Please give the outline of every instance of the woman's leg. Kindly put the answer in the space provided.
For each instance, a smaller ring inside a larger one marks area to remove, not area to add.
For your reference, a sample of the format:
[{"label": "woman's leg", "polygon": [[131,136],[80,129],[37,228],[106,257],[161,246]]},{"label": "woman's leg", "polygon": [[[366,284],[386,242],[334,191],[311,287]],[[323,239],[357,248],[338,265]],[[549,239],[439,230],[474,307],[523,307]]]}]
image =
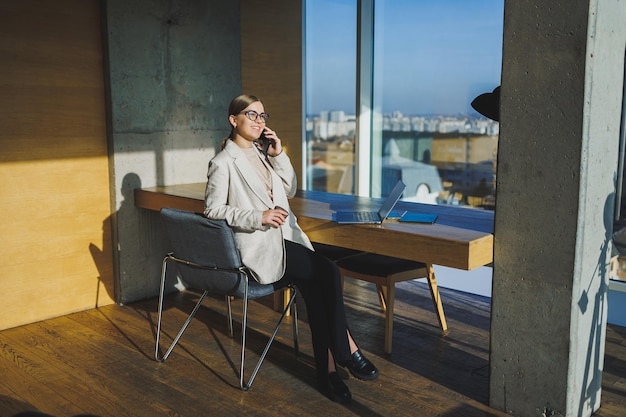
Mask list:
[{"label": "woman's leg", "polygon": [[322,292],[319,297],[326,306],[328,313],[328,331],[331,338],[330,349],[330,357],[334,356],[334,360],[328,360],[328,369],[332,370],[334,361],[335,362],[348,369],[354,377],[365,380],[374,380],[378,378],[380,372],[361,352],[348,329],[343,296],[343,289],[341,283],[341,274],[336,264],[323,256],[318,254],[314,254],[316,268],[314,280]]},{"label": "woman's leg", "polygon": [[379,372],[375,365],[365,357],[356,344],[348,329],[347,334],[351,353],[349,359],[344,361],[337,361],[342,367],[346,367],[355,378],[372,381],[378,378]]},{"label": "woman's leg", "polygon": [[[285,280],[295,283],[305,301],[309,325],[311,330],[318,388],[322,393],[332,400],[341,403],[347,403],[351,401],[351,394],[348,388],[336,372],[334,359],[331,350],[332,340],[330,324],[335,321],[334,312],[336,308],[329,308],[328,297],[326,285],[321,285],[320,278],[328,275],[328,269],[317,254],[300,245],[286,241],[287,265],[285,275],[281,281]],[[343,327],[344,341],[344,349],[349,350],[349,347],[345,323]],[[345,313],[339,322],[345,322]],[[283,284],[279,281],[278,285]]]},{"label": "woman's leg", "polygon": [[314,352],[316,360],[316,367],[320,376],[329,370],[329,348],[335,355],[335,359],[344,360],[350,358],[350,349],[346,332],[347,326],[339,273],[338,269],[331,261],[301,245],[289,241],[285,241],[287,256],[285,279],[295,283],[304,299],[306,305],[309,324],[312,335]]},{"label": "woman's leg", "polygon": [[285,240],[287,258],[285,275],[281,281],[293,282],[298,288],[306,304],[308,320],[311,331],[318,383],[333,400],[341,402],[349,401],[350,395],[349,390],[336,374],[336,362],[348,368],[353,375],[361,379],[375,379],[378,375],[378,369],[362,355],[348,329],[345,311],[340,271],[333,262],[301,245]]}]

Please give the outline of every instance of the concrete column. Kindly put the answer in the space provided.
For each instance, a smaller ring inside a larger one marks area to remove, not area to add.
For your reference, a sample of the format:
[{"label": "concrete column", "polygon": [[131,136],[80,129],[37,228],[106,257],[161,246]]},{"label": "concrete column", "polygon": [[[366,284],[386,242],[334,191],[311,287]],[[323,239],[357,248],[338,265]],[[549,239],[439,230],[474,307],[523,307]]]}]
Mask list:
[{"label": "concrete column", "polygon": [[490,386],[490,405],[514,416],[590,416],[600,405],[607,304],[608,272],[621,113],[626,31],[626,4],[617,0],[606,0],[531,2],[507,0],[505,6],[500,138],[498,159],[491,337]]},{"label": "concrete column", "polygon": [[119,281],[117,302],[126,303],[156,295],[158,291],[161,261],[166,252],[166,239],[158,213],[134,208],[133,188],[206,181],[208,162],[218,150],[222,138],[228,135],[227,107],[231,99],[241,93],[240,22],[239,3],[220,0],[107,0],[105,7],[110,103],[110,121],[109,136],[112,177],[111,181],[114,218],[114,235],[118,244],[115,252]]}]

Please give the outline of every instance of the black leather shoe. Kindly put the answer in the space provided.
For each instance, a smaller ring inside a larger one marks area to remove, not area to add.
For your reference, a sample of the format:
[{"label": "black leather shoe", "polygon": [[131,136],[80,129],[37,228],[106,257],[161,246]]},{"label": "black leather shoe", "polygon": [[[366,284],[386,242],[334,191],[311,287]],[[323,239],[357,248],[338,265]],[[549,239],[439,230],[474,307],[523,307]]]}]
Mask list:
[{"label": "black leather shoe", "polygon": [[330,372],[326,380],[319,383],[319,388],[322,393],[330,399],[335,402],[342,404],[346,404],[350,403],[352,398],[349,390],[338,374],[337,372]]},{"label": "black leather shoe", "polygon": [[379,372],[372,362],[367,359],[362,353],[359,348],[357,351],[353,353],[350,359],[346,361],[339,363],[339,365],[348,369],[351,374],[355,377],[359,379],[365,380],[372,381],[378,378]]}]

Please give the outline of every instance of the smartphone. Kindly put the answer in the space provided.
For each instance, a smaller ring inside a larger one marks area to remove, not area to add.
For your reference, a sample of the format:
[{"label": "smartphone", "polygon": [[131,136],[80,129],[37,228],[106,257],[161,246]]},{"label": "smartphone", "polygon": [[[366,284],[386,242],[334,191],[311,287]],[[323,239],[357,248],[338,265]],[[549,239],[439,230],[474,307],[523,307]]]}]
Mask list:
[{"label": "smartphone", "polygon": [[263,131],[261,135],[258,140],[258,141],[261,145],[262,151],[265,155],[267,155],[269,147],[271,144],[271,139],[267,138],[265,135],[265,131]]}]

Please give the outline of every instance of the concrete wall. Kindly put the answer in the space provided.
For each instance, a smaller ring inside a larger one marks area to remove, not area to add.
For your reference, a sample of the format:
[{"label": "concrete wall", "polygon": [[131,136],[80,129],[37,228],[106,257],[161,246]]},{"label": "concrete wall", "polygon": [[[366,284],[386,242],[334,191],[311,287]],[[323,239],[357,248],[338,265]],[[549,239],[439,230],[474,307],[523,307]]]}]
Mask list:
[{"label": "concrete wall", "polygon": [[117,302],[126,303],[157,294],[160,274],[160,262],[166,251],[164,234],[157,213],[135,209],[132,192],[133,188],[205,181],[208,162],[218,148],[221,139],[228,134],[227,107],[230,100],[241,92],[240,35],[239,2],[216,0],[109,0],[105,4],[105,37],[107,44],[110,94],[109,139],[112,180],[112,201],[115,221],[113,233],[118,242],[116,257],[119,281]]}]

